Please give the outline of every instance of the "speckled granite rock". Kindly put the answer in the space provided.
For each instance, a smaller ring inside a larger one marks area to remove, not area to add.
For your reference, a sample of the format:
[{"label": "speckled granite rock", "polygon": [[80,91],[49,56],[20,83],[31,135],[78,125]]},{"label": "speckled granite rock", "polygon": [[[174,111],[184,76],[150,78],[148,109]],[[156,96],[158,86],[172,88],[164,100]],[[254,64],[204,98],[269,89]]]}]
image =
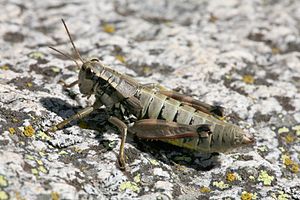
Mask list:
[{"label": "speckled granite rock", "polygon": [[[11,1],[1,0],[0,5],[0,150],[0,199],[129,199],[133,198],[152,199],[300,199],[299,177],[300,127],[300,40],[299,33],[300,1],[278,1],[264,0],[245,1],[231,0],[221,1],[215,0],[199,1],[195,0],[175,1],[150,0],[90,1]],[[203,155],[156,142],[145,142],[129,138],[125,148],[129,166],[127,172],[120,171],[115,164],[120,141],[118,131],[105,122],[105,112],[101,110],[93,115],[49,136],[44,132],[52,125],[71,115],[92,102],[82,98],[77,87],[65,90],[58,81],[63,80],[69,83],[76,80],[78,72],[74,63],[51,51],[47,46],[51,45],[66,52],[71,52],[71,47],[61,23],[60,18],[65,19],[83,58],[97,57],[118,71],[128,74],[145,83],[158,82],[172,89],[178,88],[184,93],[207,102],[223,105],[231,121],[247,129],[254,134],[257,142],[254,146],[240,149],[228,154],[214,155]]]}]

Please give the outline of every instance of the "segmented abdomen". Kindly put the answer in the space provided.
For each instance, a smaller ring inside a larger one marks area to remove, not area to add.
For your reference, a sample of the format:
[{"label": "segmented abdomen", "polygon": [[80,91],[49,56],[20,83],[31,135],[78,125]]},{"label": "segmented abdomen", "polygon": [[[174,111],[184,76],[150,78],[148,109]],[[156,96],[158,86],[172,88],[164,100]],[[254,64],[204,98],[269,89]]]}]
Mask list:
[{"label": "segmented abdomen", "polygon": [[181,139],[163,140],[166,142],[182,147],[204,152],[212,152],[210,151],[222,152],[228,150],[231,144],[233,139],[236,126],[231,124],[225,123],[223,121],[219,120],[212,116],[197,110],[190,106],[182,104],[181,102],[166,96],[147,88],[142,89],[137,96],[142,104],[143,109],[140,118],[165,119],[163,120],[176,122],[182,124],[194,125],[207,124],[211,125],[211,129],[212,133],[209,137],[205,138],[195,137],[197,138],[185,138]]}]

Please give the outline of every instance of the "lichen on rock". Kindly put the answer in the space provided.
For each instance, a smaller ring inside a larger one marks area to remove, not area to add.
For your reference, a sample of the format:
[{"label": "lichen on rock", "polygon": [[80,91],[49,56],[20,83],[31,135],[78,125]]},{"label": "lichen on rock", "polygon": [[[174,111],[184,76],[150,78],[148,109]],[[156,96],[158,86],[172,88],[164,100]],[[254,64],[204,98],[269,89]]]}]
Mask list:
[{"label": "lichen on rock", "polygon": [[[0,199],[130,199],[134,198],[191,199],[263,199],[268,196],[279,199],[299,199],[300,102],[299,33],[297,25],[300,18],[300,1],[241,1],[195,0],[177,1],[145,0],[87,1],[83,3],[78,1],[40,1],[2,0],[1,4],[0,52]],[[256,141],[254,145],[236,149],[225,154],[208,154],[190,151],[160,142],[150,142],[128,137],[125,146],[126,160],[128,164],[126,173],[118,168],[117,157],[120,145],[120,133],[107,122],[107,112],[102,109],[77,122],[73,122],[62,130],[50,133],[49,128],[76,113],[84,107],[93,103],[93,96],[89,100],[81,95],[77,85],[68,89],[62,82],[71,83],[77,80],[79,70],[74,61],[48,48],[53,46],[77,60],[60,18],[65,19],[75,44],[84,60],[95,56],[116,71],[132,76],[142,83],[157,83],[210,104],[224,106],[226,115],[224,119],[241,127],[255,137]]]}]

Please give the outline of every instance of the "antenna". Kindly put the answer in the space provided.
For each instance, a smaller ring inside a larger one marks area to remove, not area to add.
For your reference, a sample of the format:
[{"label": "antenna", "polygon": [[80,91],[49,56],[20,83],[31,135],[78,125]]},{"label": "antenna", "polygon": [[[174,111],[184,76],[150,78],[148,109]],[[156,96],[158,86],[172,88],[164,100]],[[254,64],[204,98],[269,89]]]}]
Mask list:
[{"label": "antenna", "polygon": [[71,56],[65,53],[64,53],[61,51],[51,46],[48,46],[49,48],[59,53],[68,58],[72,60],[76,63],[77,67],[80,68],[80,67],[77,61]]},{"label": "antenna", "polygon": [[75,51],[78,57],[81,61],[83,64],[84,62],[82,58],[81,58],[80,54],[75,45],[70,34],[66,24],[64,20],[62,19],[61,19],[67,33],[71,43],[72,43],[73,48]]}]

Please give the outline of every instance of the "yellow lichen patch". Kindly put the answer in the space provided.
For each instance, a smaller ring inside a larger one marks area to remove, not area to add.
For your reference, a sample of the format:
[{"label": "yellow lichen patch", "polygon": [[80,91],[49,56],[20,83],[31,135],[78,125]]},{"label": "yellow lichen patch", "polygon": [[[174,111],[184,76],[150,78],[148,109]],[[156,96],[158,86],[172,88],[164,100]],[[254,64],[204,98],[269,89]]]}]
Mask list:
[{"label": "yellow lichen patch", "polygon": [[241,196],[241,200],[252,200],[256,199],[256,194],[251,193],[249,192],[243,191]]},{"label": "yellow lichen patch", "polygon": [[10,69],[8,65],[2,65],[1,67],[0,65],[0,69],[3,70],[9,70]]},{"label": "yellow lichen patch", "polygon": [[62,155],[67,155],[69,153],[63,150],[61,151],[57,154]]},{"label": "yellow lichen patch", "polygon": [[40,52],[33,52],[29,54],[29,57],[37,60],[39,59],[43,59],[44,58],[44,54]]},{"label": "yellow lichen patch", "polygon": [[244,75],[243,78],[243,82],[247,83],[248,84],[253,84],[254,82],[254,77],[251,75]]},{"label": "yellow lichen patch", "polygon": [[61,69],[57,67],[53,66],[51,69],[53,72],[58,73],[62,70]]},{"label": "yellow lichen patch", "polygon": [[32,156],[27,154],[26,156],[25,154],[25,158],[30,160],[34,160],[36,159]]},{"label": "yellow lichen patch", "polygon": [[123,191],[127,189],[132,191],[135,192],[139,192],[140,189],[135,182],[128,181],[126,182],[121,183],[120,187],[120,191]]},{"label": "yellow lichen patch", "polygon": [[270,186],[273,180],[274,180],[274,176],[270,176],[267,172],[268,171],[262,170],[259,175],[258,180],[258,181],[262,181],[264,185]]},{"label": "yellow lichen patch", "polygon": [[109,24],[107,23],[102,26],[104,32],[109,33],[114,33],[116,30],[114,25],[113,24]]},{"label": "yellow lichen patch", "polygon": [[291,199],[291,196],[287,194],[286,195],[283,191],[279,191],[279,194],[277,198],[279,200],[287,200]]},{"label": "yellow lichen patch", "polygon": [[31,171],[32,174],[37,175],[39,174],[38,170],[34,168],[32,168]]},{"label": "yellow lichen patch", "polygon": [[24,129],[23,134],[27,137],[32,137],[34,135],[35,131],[31,125],[24,127]]},{"label": "yellow lichen patch", "polygon": [[72,149],[77,153],[80,153],[84,150],[79,147],[76,146]]},{"label": "yellow lichen patch", "polygon": [[4,176],[2,175],[0,175],[0,187],[7,187],[8,186],[8,182]]},{"label": "yellow lichen patch", "polygon": [[46,156],[46,155],[47,154],[42,151],[37,152],[39,153],[39,155],[43,157]]},{"label": "yellow lichen patch", "polygon": [[153,159],[149,159],[150,163],[155,166],[158,166],[159,164],[157,160]]},{"label": "yellow lichen patch", "polygon": [[49,140],[52,138],[44,132],[42,131],[38,131],[36,135],[36,137],[42,140]]},{"label": "yellow lichen patch", "polygon": [[208,187],[203,186],[200,188],[200,192],[203,193],[208,193],[212,190]]},{"label": "yellow lichen patch", "polygon": [[47,169],[43,166],[39,166],[38,169],[39,171],[45,174],[48,173]]},{"label": "yellow lichen patch", "polygon": [[299,171],[299,165],[297,163],[293,163],[295,164],[292,164],[291,169],[290,167],[291,172],[296,173],[300,172]]},{"label": "yellow lichen patch", "polygon": [[237,177],[235,173],[229,172],[226,174],[226,179],[228,182],[232,182],[238,179],[237,178]]},{"label": "yellow lichen patch", "polygon": [[278,133],[280,134],[284,133],[288,133],[290,131],[289,128],[285,127],[282,127],[278,129]]},{"label": "yellow lichen patch", "polygon": [[118,54],[114,57],[122,63],[125,63],[125,57],[122,55]]},{"label": "yellow lichen patch", "polygon": [[33,83],[29,82],[27,82],[26,85],[28,87],[32,87],[33,85]]},{"label": "yellow lichen patch", "polygon": [[138,174],[134,177],[134,182],[139,183],[141,180],[141,176],[142,175]]},{"label": "yellow lichen patch", "polygon": [[300,136],[300,125],[295,125],[297,126],[292,127],[292,130],[296,131],[296,135],[299,136]]},{"label": "yellow lichen patch", "polygon": [[278,147],[278,148],[281,152],[285,152],[286,150],[282,147]]},{"label": "yellow lichen patch", "polygon": [[51,192],[51,199],[54,200],[59,200],[60,198],[60,197],[59,193],[55,192]]},{"label": "yellow lichen patch", "polygon": [[294,135],[290,134],[288,134],[285,138],[286,143],[291,143],[295,141],[296,137]]},{"label": "yellow lichen patch", "polygon": [[226,74],[225,77],[227,80],[232,80],[232,75],[230,74]]},{"label": "yellow lichen patch", "polygon": [[261,146],[257,148],[259,151],[263,152],[267,152],[269,150],[267,146]]},{"label": "yellow lichen patch", "polygon": [[43,161],[42,160],[38,160],[38,158],[36,161],[38,165],[43,165]]},{"label": "yellow lichen patch", "polygon": [[213,183],[213,187],[214,186],[221,189],[225,189],[229,188],[229,185],[224,183],[223,181],[217,182],[218,181],[214,181]]},{"label": "yellow lichen patch", "polygon": [[11,133],[12,135],[16,133],[16,130],[15,129],[11,127],[12,128],[9,128],[10,135]]},{"label": "yellow lichen patch", "polygon": [[8,200],[9,199],[9,195],[4,191],[0,191],[0,200]]},{"label": "yellow lichen patch", "polygon": [[282,159],[284,164],[287,166],[289,166],[293,164],[294,163],[290,157],[291,156],[286,155],[282,155]]},{"label": "yellow lichen patch", "polygon": [[142,66],[143,72],[145,75],[149,75],[151,72],[151,67],[148,66],[144,66],[143,68]]}]

